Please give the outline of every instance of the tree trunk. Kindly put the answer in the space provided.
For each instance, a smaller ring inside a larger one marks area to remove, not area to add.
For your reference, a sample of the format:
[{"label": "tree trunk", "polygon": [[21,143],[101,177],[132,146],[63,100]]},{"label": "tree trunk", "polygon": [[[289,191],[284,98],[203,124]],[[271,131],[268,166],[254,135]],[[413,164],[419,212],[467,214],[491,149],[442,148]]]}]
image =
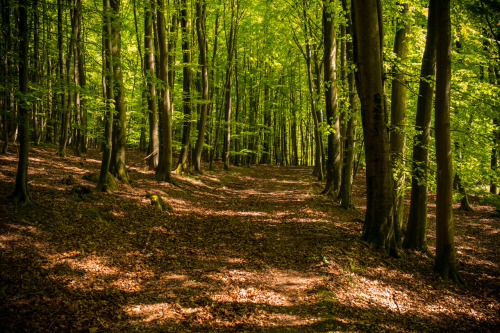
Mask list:
[{"label": "tree trunk", "polygon": [[[355,89],[355,75],[353,70],[350,70],[347,74],[347,89],[350,112],[348,115],[343,151],[344,157],[344,163],[342,171],[341,194],[341,207],[347,210],[350,210],[354,208],[352,197],[352,189],[354,166],[355,151],[356,121],[357,101]],[[346,65],[350,65],[354,62],[353,47],[352,41],[346,41]],[[347,23],[345,28],[346,34],[352,36],[352,27],[350,15],[346,16]],[[342,0],[343,10],[347,13],[349,10],[346,0]]]},{"label": "tree trunk", "polygon": [[62,0],[58,0],[57,6],[58,10],[58,61],[59,73],[60,95],[60,111],[62,119],[61,126],[61,136],[59,139],[59,148],[58,155],[65,156],[66,152],[66,148],[68,137],[68,130],[69,112],[67,108],[67,100],[66,90],[64,82],[65,76],[64,56],[63,29],[63,4]]},{"label": "tree trunk", "polygon": [[392,81],[391,108],[391,125],[390,142],[393,167],[395,169],[394,190],[395,203],[394,206],[394,221],[397,243],[402,242],[402,235],[404,212],[405,169],[406,129],[406,85],[404,72],[397,64],[403,65],[406,60],[408,52],[408,40],[406,35],[409,30],[409,25],[407,21],[404,17],[408,11],[409,5],[405,2],[402,7],[399,19],[397,21],[396,33],[394,45],[394,54],[396,55],[398,63],[393,66],[394,77]]},{"label": "tree trunk", "polygon": [[181,20],[182,40],[183,62],[183,110],[184,114],[183,125],[183,130],[180,155],[179,156],[178,165],[176,169],[176,174],[182,174],[188,171],[188,160],[190,140],[191,126],[192,100],[191,92],[192,80],[192,75],[190,67],[191,65],[191,55],[189,34],[190,24],[188,9],[186,0],[181,0]]},{"label": "tree trunk", "polygon": [[457,270],[456,265],[454,239],[454,228],[452,214],[453,173],[450,128],[450,97],[451,75],[451,33],[450,0],[441,0],[436,3],[436,44],[436,97],[435,108],[436,156],[437,172],[436,179],[437,183],[436,204],[436,255],[434,267],[434,271],[440,274],[443,279],[450,279],[456,282],[463,282]]},{"label": "tree trunk", "polygon": [[156,86],[154,81],[155,77],[153,33],[153,16],[154,6],[153,8],[154,0],[148,0],[146,3],[144,17],[145,15],[145,36],[144,43],[145,51],[144,55],[145,69],[145,73],[148,91],[147,96],[149,132],[149,138],[148,155],[151,155],[148,160],[149,170],[155,170],[158,165],[158,114],[157,109]]},{"label": "tree trunk", "polygon": [[114,83],[115,110],[114,117],[112,151],[110,167],[110,172],[124,183],[128,184],[128,178],[126,168],[126,150],[127,146],[126,127],[126,112],[124,90],[122,69],[121,68],[121,29],[120,6],[120,0],[111,0],[112,15],[111,18],[111,30],[113,69]]},{"label": "tree trunk", "polygon": [[[84,54],[83,50],[84,46],[84,39],[82,23],[82,0],[77,0],[77,14],[78,12],[77,21],[78,19],[77,25],[78,29],[77,36],[77,54],[79,82],[80,90],[85,93],[86,85],[86,78],[85,71]],[[87,152],[87,133],[88,129],[87,118],[88,116],[86,108],[86,99],[82,98],[80,101],[81,132],[80,143],[80,149],[83,153]]]},{"label": "tree trunk", "polygon": [[315,93],[315,89],[313,72],[312,67],[312,57],[309,31],[307,22],[306,5],[306,1],[304,0],[303,3],[303,9],[304,29],[306,45],[306,52],[305,54],[307,66],[308,80],[308,84],[310,96],[310,104],[311,110],[314,126],[314,139],[316,151],[315,166],[314,173],[317,177],[319,181],[322,181],[324,176],[323,173],[322,147],[321,138],[319,128],[319,120],[317,116]]},{"label": "tree trunk", "polygon": [[108,184],[106,180],[109,169],[111,157],[112,141],[113,116],[112,105],[114,102],[113,79],[113,65],[111,39],[111,9],[110,0],[103,0],[103,50],[103,76],[105,104],[105,134],[104,132],[105,140],[99,179],[97,186],[97,191],[109,192]]},{"label": "tree trunk", "polygon": [[167,41],[165,23],[165,5],[164,0],[157,0],[158,7],[157,18],[158,39],[160,55],[159,62],[159,80],[163,81],[164,85],[160,91],[161,98],[159,111],[160,115],[160,138],[159,163],[156,175],[157,180],[173,183],[171,175],[172,159],[172,117],[170,105],[170,89],[168,85],[168,66]]},{"label": "tree trunk", "polygon": [[494,118],[493,122],[495,127],[493,133],[493,145],[491,153],[491,160],[490,165],[494,176],[492,178],[490,182],[490,193],[494,194],[498,194],[498,180],[494,177],[497,175],[498,165],[498,152],[500,149],[500,137],[499,118]]},{"label": "tree trunk", "polygon": [[225,89],[224,94],[225,98],[224,105],[224,118],[225,122],[223,147],[222,160],[224,164],[224,169],[229,170],[230,143],[231,129],[232,94],[231,95],[232,86],[232,80],[233,58],[237,29],[235,0],[231,0],[231,23],[229,35],[229,39],[227,43],[228,51],[226,77]]},{"label": "tree trunk", "polygon": [[334,19],[335,15],[334,6],[333,2],[328,0],[323,2],[323,17],[324,51],[324,79],[326,87],[325,91],[326,113],[328,128],[328,154],[326,180],[326,186],[322,193],[337,199],[340,190],[341,182],[342,162],[340,138],[340,124],[338,112],[337,95],[336,71],[337,43]]},{"label": "tree trunk", "polygon": [[2,96],[3,106],[2,120],[3,130],[3,140],[2,153],[6,154],[8,150],[10,121],[10,113],[15,110],[10,109],[10,97],[12,88],[10,70],[11,72],[11,59],[8,55],[10,52],[12,40],[10,24],[10,8],[11,10],[10,0],[4,0],[1,2],[2,16],[2,23],[1,21],[3,50],[2,55],[2,74],[3,76],[2,81],[5,86],[4,95]]},{"label": "tree trunk", "polygon": [[430,130],[432,109],[433,91],[433,81],[435,73],[436,27],[436,1],[430,1],[429,5],[426,43],[422,60],[415,126],[416,133],[413,144],[412,171],[412,181],[411,198],[409,216],[406,233],[403,243],[403,248],[417,250],[424,252],[428,251],[426,238],[427,214],[427,196],[428,168],[429,160],[428,147],[430,139]]},{"label": "tree trunk", "polygon": [[196,25],[199,49],[200,54],[199,59],[199,64],[201,68],[201,99],[200,116],[198,128],[198,134],[195,148],[193,165],[196,172],[201,172],[201,158],[203,150],[204,138],[206,127],[206,122],[209,99],[208,63],[207,58],[206,49],[207,45],[205,31],[204,17],[206,2],[205,0],[198,0],[196,3]]},{"label": "tree trunk", "polygon": [[29,146],[29,106],[27,102],[28,84],[28,57],[29,53],[28,16],[27,12],[28,8],[27,0],[19,0],[18,8],[19,14],[18,28],[19,48],[19,52],[18,56],[19,62],[18,66],[19,70],[19,88],[21,95],[21,99],[18,104],[19,116],[19,138],[20,144],[18,166],[16,177],[16,183],[14,192],[10,195],[10,199],[19,205],[28,205],[30,202],[30,197],[28,185],[28,168]]},{"label": "tree trunk", "polygon": [[397,256],[397,251],[394,233],[393,208],[393,188],[392,169],[390,161],[390,153],[389,140],[386,121],[386,112],[384,104],[384,89],[382,77],[382,20],[378,0],[363,1],[359,0],[354,0],[353,26],[355,27],[355,56],[358,69],[357,74],[357,84],[361,102],[361,108],[365,148],[367,199],[367,207],[362,238],[374,247]]}]

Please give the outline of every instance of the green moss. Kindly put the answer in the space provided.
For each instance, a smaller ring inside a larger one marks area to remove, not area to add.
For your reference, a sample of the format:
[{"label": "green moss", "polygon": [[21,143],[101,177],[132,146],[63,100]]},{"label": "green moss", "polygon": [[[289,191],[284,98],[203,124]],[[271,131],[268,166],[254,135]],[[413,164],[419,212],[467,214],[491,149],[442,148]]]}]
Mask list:
[{"label": "green moss", "polygon": [[155,194],[148,194],[145,196],[151,200],[151,205],[155,206],[157,208],[162,211],[171,211],[173,210],[171,206],[160,196]]}]

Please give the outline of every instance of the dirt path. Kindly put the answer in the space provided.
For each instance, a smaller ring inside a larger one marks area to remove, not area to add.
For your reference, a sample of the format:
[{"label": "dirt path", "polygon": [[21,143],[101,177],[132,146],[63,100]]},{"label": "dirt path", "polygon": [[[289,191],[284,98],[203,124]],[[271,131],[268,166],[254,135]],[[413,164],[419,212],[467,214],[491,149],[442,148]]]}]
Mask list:
[{"label": "dirt path", "polygon": [[[85,173],[99,170],[99,154],[93,151],[85,158],[58,158],[53,149],[35,148],[30,159],[30,188],[37,205],[27,208],[15,208],[5,199],[12,190],[16,164],[15,152],[0,157],[0,303],[0,331],[176,331],[263,331],[284,332],[372,331],[411,332],[454,330],[494,332],[499,324],[499,262],[497,252],[499,241],[499,219],[491,218],[492,207],[477,205],[474,213],[455,213],[459,266],[469,286],[461,287],[440,281],[432,271],[432,260],[417,254],[410,254],[407,259],[385,258],[359,241],[364,204],[362,179],[358,179],[354,195],[358,211],[345,212],[330,200],[318,195],[323,186],[315,181],[307,167],[235,167],[225,173],[218,164],[215,170],[201,175],[176,178],[177,186],[154,182],[152,173],[140,169],[140,156],[130,152],[132,187],[122,186],[111,195],[70,193],[75,184],[94,186],[80,177]],[[151,205],[146,193],[161,195],[171,206],[174,211],[163,213]],[[429,241],[432,246],[434,236],[431,204]]]}]

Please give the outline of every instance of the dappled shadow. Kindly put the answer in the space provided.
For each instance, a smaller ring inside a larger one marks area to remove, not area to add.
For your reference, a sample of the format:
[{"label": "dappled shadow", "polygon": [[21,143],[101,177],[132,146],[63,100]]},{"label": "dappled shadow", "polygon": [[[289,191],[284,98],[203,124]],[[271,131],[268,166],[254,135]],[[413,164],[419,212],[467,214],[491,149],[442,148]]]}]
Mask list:
[{"label": "dappled shadow", "polygon": [[[497,324],[498,259],[492,258],[498,225],[490,220],[484,221],[488,228],[463,229],[473,234],[462,235],[456,249],[467,254],[467,281],[486,274],[473,286],[460,288],[441,282],[432,272],[431,261],[413,253],[405,260],[384,257],[360,241],[362,211],[346,212],[330,199],[317,195],[322,188],[304,167],[240,167],[224,172],[218,163],[215,170],[202,175],[176,177],[177,186],[153,181],[153,173],[136,168],[130,174],[133,186],[122,186],[111,195],[94,192],[90,197],[79,197],[71,194],[71,186],[59,181],[73,170],[77,184],[93,186],[78,176],[99,166],[93,161],[89,170],[74,157],[52,161],[51,152],[41,149],[32,159],[30,189],[37,204],[26,208],[15,207],[5,199],[13,187],[15,164],[10,160],[0,158],[4,177],[0,177],[0,276],[2,280],[0,318],[5,331],[69,331],[73,330],[152,331],[260,331],[264,332],[371,331],[441,331],[451,327],[460,327],[468,331],[493,331]],[[161,212],[149,203],[146,193],[158,193],[173,207],[173,212]],[[460,231],[463,223],[475,228],[473,216],[456,224]],[[37,173],[39,168],[51,168],[49,182],[47,173]]]}]

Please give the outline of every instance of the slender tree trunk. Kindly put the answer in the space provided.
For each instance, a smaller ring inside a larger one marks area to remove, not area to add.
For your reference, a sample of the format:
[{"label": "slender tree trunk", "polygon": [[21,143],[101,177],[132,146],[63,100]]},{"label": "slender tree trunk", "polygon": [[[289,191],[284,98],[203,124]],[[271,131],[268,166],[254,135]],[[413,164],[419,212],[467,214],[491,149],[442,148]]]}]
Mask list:
[{"label": "slender tree trunk", "polygon": [[29,46],[28,23],[28,4],[27,0],[19,0],[18,8],[19,14],[18,28],[19,48],[19,65],[19,89],[22,97],[18,104],[19,116],[19,138],[20,144],[18,165],[16,177],[15,191],[11,194],[10,199],[19,205],[27,205],[31,202],[28,185],[28,168],[29,146],[29,107],[26,99],[28,91],[28,54]]},{"label": "slender tree trunk", "polygon": [[2,34],[2,68],[2,81],[5,86],[4,93],[2,97],[3,106],[2,108],[4,112],[1,114],[2,118],[3,132],[3,138],[2,154],[6,154],[8,150],[9,138],[10,117],[9,113],[14,111],[10,109],[11,80],[11,61],[8,55],[10,51],[12,41],[10,23],[10,0],[1,0],[2,20],[1,24]]},{"label": "slender tree trunk", "polygon": [[454,228],[452,216],[452,207],[453,175],[450,126],[450,97],[451,75],[451,33],[450,0],[441,0],[436,3],[436,18],[440,21],[436,22],[436,91],[435,114],[436,146],[437,182],[436,205],[436,255],[434,267],[434,271],[440,274],[443,279],[450,279],[456,282],[463,282],[457,270],[456,265],[454,239]]},{"label": "slender tree trunk", "polygon": [[112,15],[111,18],[111,32],[114,85],[115,109],[113,131],[113,138],[110,168],[110,172],[124,183],[128,184],[128,178],[126,168],[126,150],[127,146],[126,127],[126,112],[124,90],[122,69],[121,68],[121,29],[120,6],[120,0],[111,0]]},{"label": "slender tree trunk", "polygon": [[314,135],[316,152],[315,167],[315,174],[320,182],[324,177],[323,170],[322,149],[322,145],[319,127],[319,120],[317,115],[315,93],[315,89],[313,72],[312,67],[312,57],[309,32],[307,20],[308,20],[306,12],[306,1],[304,0],[303,3],[303,9],[304,29],[306,44],[306,54],[305,54],[307,66],[308,80],[308,84],[310,96],[310,104],[311,110],[314,126]]},{"label": "slender tree trunk", "polygon": [[[84,38],[82,22],[82,0],[77,0],[77,14],[78,12],[77,20],[78,20],[77,24],[78,28],[77,37],[77,50],[78,70],[80,91],[85,93],[86,87],[85,61],[83,49],[84,47]],[[82,98],[80,101],[81,132],[80,145],[80,149],[83,153],[87,152],[88,128],[87,118],[88,116],[86,106],[86,99]]]},{"label": "slender tree trunk", "polygon": [[418,250],[424,252],[428,252],[426,237],[427,221],[427,193],[429,154],[428,153],[428,147],[430,139],[430,130],[432,109],[433,93],[434,88],[432,83],[435,74],[436,38],[436,1],[432,0],[429,5],[426,43],[422,60],[415,126],[416,133],[413,144],[412,171],[412,183],[411,198],[409,216],[403,247],[407,249]]},{"label": "slender tree trunk", "polygon": [[105,113],[104,117],[105,121],[105,141],[100,172],[99,180],[97,184],[97,191],[110,192],[107,180],[111,158],[112,142],[113,114],[112,106],[114,102],[113,75],[113,64],[111,38],[111,9],[110,0],[103,0],[103,75],[103,92],[105,99]]},{"label": "slender tree trunk", "polygon": [[[404,72],[396,63],[393,67],[394,78],[392,82],[391,107],[391,127],[390,140],[393,168],[395,169],[394,190],[395,201],[394,208],[394,221],[396,236],[398,243],[402,241],[402,235],[404,212],[405,169],[406,131],[406,85]],[[409,32],[409,25],[407,21],[404,17],[408,11],[409,5],[404,3],[401,10],[400,17],[397,22],[396,33],[394,45],[394,52],[400,65],[404,64],[406,60],[408,52],[408,45],[407,32]]]},{"label": "slender tree trunk", "polygon": [[191,53],[189,35],[190,23],[188,9],[186,0],[181,0],[181,15],[180,22],[181,20],[182,40],[183,62],[183,110],[184,114],[183,125],[183,130],[181,146],[181,151],[179,156],[178,165],[176,169],[176,174],[182,174],[189,171],[188,168],[188,160],[190,140],[191,126],[192,100],[191,92],[192,80],[192,75],[190,67],[191,65]]},{"label": "slender tree trunk", "polygon": [[[354,168],[356,128],[356,123],[357,101],[355,89],[355,75],[353,70],[350,70],[347,74],[347,91],[350,110],[347,121],[343,151],[344,157],[344,163],[342,171],[341,194],[340,192],[342,209],[350,210],[354,208],[354,204],[352,198],[352,188]],[[346,65],[350,65],[354,62],[353,47],[352,41],[350,40],[345,43],[346,55]],[[350,15],[347,15],[346,19],[347,23],[345,29],[346,35],[352,36],[352,28]],[[350,10],[347,4],[347,0],[342,1],[343,9],[347,14]]]},{"label": "slender tree trunk", "polygon": [[158,41],[160,54],[159,61],[159,80],[163,81],[164,85],[160,91],[161,98],[159,111],[160,115],[160,138],[159,163],[156,175],[157,180],[173,183],[171,175],[172,161],[172,117],[170,105],[170,89],[168,85],[168,59],[167,40],[165,24],[165,5],[164,0],[157,0],[158,7],[157,18]]},{"label": "slender tree trunk", "polygon": [[66,152],[66,147],[68,139],[68,124],[69,112],[67,108],[67,104],[66,97],[67,99],[65,84],[64,85],[65,73],[64,58],[63,27],[63,4],[62,0],[58,0],[57,9],[58,7],[58,58],[59,74],[60,94],[60,111],[62,119],[61,128],[61,137],[59,143],[59,149],[58,154],[61,156],[65,156]]},{"label": "slender tree trunk", "polygon": [[397,256],[397,251],[394,233],[393,208],[393,184],[388,131],[387,130],[384,90],[382,75],[382,36],[383,36],[381,15],[378,0],[365,1],[354,0],[353,26],[355,27],[355,56],[358,69],[357,74],[357,84],[361,102],[361,108],[365,148],[367,197],[367,207],[362,238],[377,248]]},{"label": "slender tree trunk", "polygon": [[206,51],[207,45],[205,31],[204,16],[206,3],[205,0],[197,0],[196,5],[196,25],[199,49],[200,56],[199,57],[199,64],[201,68],[201,99],[200,116],[198,128],[198,134],[195,148],[193,165],[196,172],[201,172],[201,160],[203,149],[204,139],[206,127],[207,115],[209,99],[208,63]]},{"label": "slender tree trunk", "polygon": [[326,87],[325,91],[326,111],[327,122],[329,130],[328,135],[328,154],[326,180],[326,186],[322,193],[337,198],[340,190],[341,182],[342,162],[340,132],[340,124],[338,112],[336,73],[337,42],[334,19],[335,16],[334,5],[330,0],[324,0],[323,5],[324,57],[324,78]]},{"label": "slender tree trunk", "polygon": [[[493,122],[495,127],[493,133],[493,145],[491,153],[491,160],[490,164],[493,174],[496,175],[498,171],[498,153],[500,149],[500,137],[499,118],[494,118]],[[494,194],[498,194],[498,180],[492,177],[490,184],[490,193]]]},{"label": "slender tree trunk", "polygon": [[231,131],[232,94],[231,95],[232,88],[232,81],[233,59],[237,27],[236,20],[236,13],[235,0],[231,0],[231,24],[229,34],[229,39],[227,43],[228,51],[226,77],[224,96],[224,119],[225,121],[222,160],[225,170],[229,170],[230,143]]},{"label": "slender tree trunk", "polygon": [[144,20],[145,28],[144,49],[144,57],[145,77],[147,84],[147,98],[148,112],[149,134],[149,138],[148,155],[151,155],[148,160],[149,170],[155,170],[158,165],[158,118],[156,92],[156,86],[154,82],[155,74],[154,48],[153,39],[153,15],[154,7],[153,9],[154,0],[148,0],[145,5]]}]

